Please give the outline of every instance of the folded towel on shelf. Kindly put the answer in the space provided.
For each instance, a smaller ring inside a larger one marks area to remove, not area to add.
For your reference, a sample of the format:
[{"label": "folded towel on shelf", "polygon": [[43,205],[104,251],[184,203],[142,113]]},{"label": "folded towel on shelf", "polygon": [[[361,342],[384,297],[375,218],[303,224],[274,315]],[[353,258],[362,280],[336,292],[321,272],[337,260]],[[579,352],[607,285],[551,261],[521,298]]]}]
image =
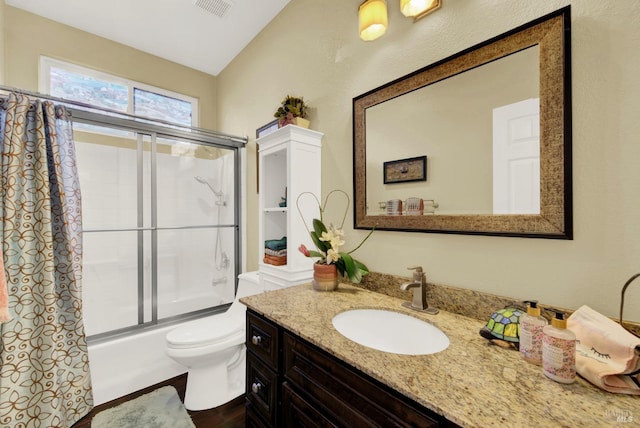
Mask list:
[{"label": "folded towel on shelf", "polygon": [[3,262],[2,250],[0,248],[0,323],[6,322],[11,320],[12,318],[9,313],[8,306],[8,293]]},{"label": "folded towel on shelf", "polygon": [[287,254],[287,250],[285,249],[276,251],[268,248],[265,248],[265,254],[272,256],[276,256],[280,257],[288,255]]},{"label": "folded towel on shelf", "polygon": [[286,265],[287,263],[287,257],[285,256],[279,256],[281,257],[267,255],[265,254],[263,261],[264,263],[279,266]]},{"label": "folded towel on shelf", "polygon": [[583,377],[595,385],[609,392],[640,395],[640,338],[636,337],[614,321],[587,306],[582,306],[567,319],[567,326],[576,336],[577,340],[576,349],[576,370]]},{"label": "folded towel on shelf", "polygon": [[277,251],[281,250],[286,249],[287,244],[286,240],[286,236],[280,239],[265,240],[265,248],[269,248],[268,249]]}]

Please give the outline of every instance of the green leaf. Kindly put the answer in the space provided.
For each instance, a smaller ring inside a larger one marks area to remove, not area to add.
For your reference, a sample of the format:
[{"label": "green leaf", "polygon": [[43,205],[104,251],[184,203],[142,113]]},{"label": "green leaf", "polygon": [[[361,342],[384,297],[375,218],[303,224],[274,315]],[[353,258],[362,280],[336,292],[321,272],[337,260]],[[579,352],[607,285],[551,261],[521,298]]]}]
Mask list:
[{"label": "green leaf", "polygon": [[343,259],[339,259],[335,264],[336,264],[336,267],[341,276],[344,277],[345,275],[345,265]]},{"label": "green leaf", "polygon": [[314,231],[310,233],[316,247],[321,251],[326,253],[330,247],[330,243],[328,242],[322,241],[319,239],[322,235],[323,232],[327,232],[326,226],[318,219],[313,219],[313,225]]},{"label": "green leaf", "polygon": [[326,244],[322,241],[320,241],[318,236],[317,236],[315,232],[311,231],[313,232],[310,232],[310,235],[314,243],[317,249],[326,253]]},{"label": "green leaf", "polygon": [[346,253],[340,253],[341,258],[344,262],[345,266],[345,270],[349,278],[349,280],[355,283],[359,283],[361,279],[361,275],[360,270],[357,266],[356,263],[350,255]]},{"label": "green leaf", "polygon": [[364,275],[368,274],[369,272],[368,268],[362,263],[354,259],[353,261],[359,271]]},{"label": "green leaf", "polygon": [[326,227],[322,222],[321,220],[317,219],[313,219],[313,224],[314,230],[318,236],[322,236],[320,235],[324,232],[327,232],[327,228]]},{"label": "green leaf", "polygon": [[309,257],[315,257],[324,258],[324,255],[321,253],[317,251],[313,250],[308,250],[309,254]]}]

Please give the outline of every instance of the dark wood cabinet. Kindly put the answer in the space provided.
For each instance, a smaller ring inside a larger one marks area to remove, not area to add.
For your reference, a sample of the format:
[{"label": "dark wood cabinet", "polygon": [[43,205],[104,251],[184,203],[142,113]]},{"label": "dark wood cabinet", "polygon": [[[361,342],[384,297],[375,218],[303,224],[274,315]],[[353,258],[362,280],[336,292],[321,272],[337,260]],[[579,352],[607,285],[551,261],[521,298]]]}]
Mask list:
[{"label": "dark wood cabinet", "polygon": [[272,426],[276,426],[276,419],[279,395],[280,381],[277,372],[262,363],[259,359],[252,355],[248,354],[247,363],[247,396],[256,412],[258,413]]},{"label": "dark wood cabinet", "polygon": [[279,328],[274,324],[252,313],[247,310],[247,331],[246,344],[247,348],[246,369],[247,425],[253,427],[275,427],[280,426],[280,392],[282,380],[280,373],[281,333]]},{"label": "dark wood cabinet", "polygon": [[[438,421],[433,418],[428,410],[422,411],[419,407],[389,388],[365,375],[320,349],[288,333],[284,333],[284,370],[285,384],[315,405],[322,415],[336,426],[354,427],[375,426],[406,427],[438,427]],[[286,401],[282,406],[287,407]]]},{"label": "dark wood cabinet", "polygon": [[283,405],[284,427],[336,427],[336,425],[323,416],[319,409],[316,408],[305,400],[302,396],[297,393],[285,382],[282,389],[283,395],[282,405]]},{"label": "dark wood cabinet", "polygon": [[[247,426],[282,427],[438,427],[451,426],[445,419],[321,349],[269,321],[249,309],[247,315]],[[252,340],[257,335],[260,339]]]}]

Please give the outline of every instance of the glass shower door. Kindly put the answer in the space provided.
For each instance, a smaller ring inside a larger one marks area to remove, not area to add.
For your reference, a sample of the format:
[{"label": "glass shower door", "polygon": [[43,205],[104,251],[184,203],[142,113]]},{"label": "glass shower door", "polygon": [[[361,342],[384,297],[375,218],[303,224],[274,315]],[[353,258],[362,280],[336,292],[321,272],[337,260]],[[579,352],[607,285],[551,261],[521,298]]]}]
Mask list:
[{"label": "glass shower door", "polygon": [[187,312],[191,312],[232,302],[235,294],[235,207],[235,185],[234,150],[201,145],[175,139],[157,138],[157,238],[158,284],[157,304],[158,318],[165,318]]},{"label": "glass shower door", "polygon": [[113,127],[79,123],[74,130],[82,195],[84,260],[83,289],[83,310],[87,334],[91,337],[105,337],[203,312],[210,312],[233,301],[236,286],[238,243],[236,177],[237,151],[180,138]]}]

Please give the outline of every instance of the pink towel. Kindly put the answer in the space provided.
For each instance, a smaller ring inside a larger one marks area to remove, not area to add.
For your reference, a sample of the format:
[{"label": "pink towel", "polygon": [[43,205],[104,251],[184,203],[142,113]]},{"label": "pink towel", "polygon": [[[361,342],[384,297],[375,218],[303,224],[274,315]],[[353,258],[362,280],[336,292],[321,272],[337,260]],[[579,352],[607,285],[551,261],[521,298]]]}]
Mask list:
[{"label": "pink towel", "polygon": [[2,252],[0,247],[0,323],[6,322],[11,320],[12,318],[9,313],[8,306],[8,294],[4,268]]},{"label": "pink towel", "polygon": [[627,331],[617,323],[587,306],[582,306],[567,319],[567,328],[574,332],[577,338],[576,369],[580,375],[595,385],[610,392],[640,395],[640,378],[638,374],[640,370],[640,339]]}]

